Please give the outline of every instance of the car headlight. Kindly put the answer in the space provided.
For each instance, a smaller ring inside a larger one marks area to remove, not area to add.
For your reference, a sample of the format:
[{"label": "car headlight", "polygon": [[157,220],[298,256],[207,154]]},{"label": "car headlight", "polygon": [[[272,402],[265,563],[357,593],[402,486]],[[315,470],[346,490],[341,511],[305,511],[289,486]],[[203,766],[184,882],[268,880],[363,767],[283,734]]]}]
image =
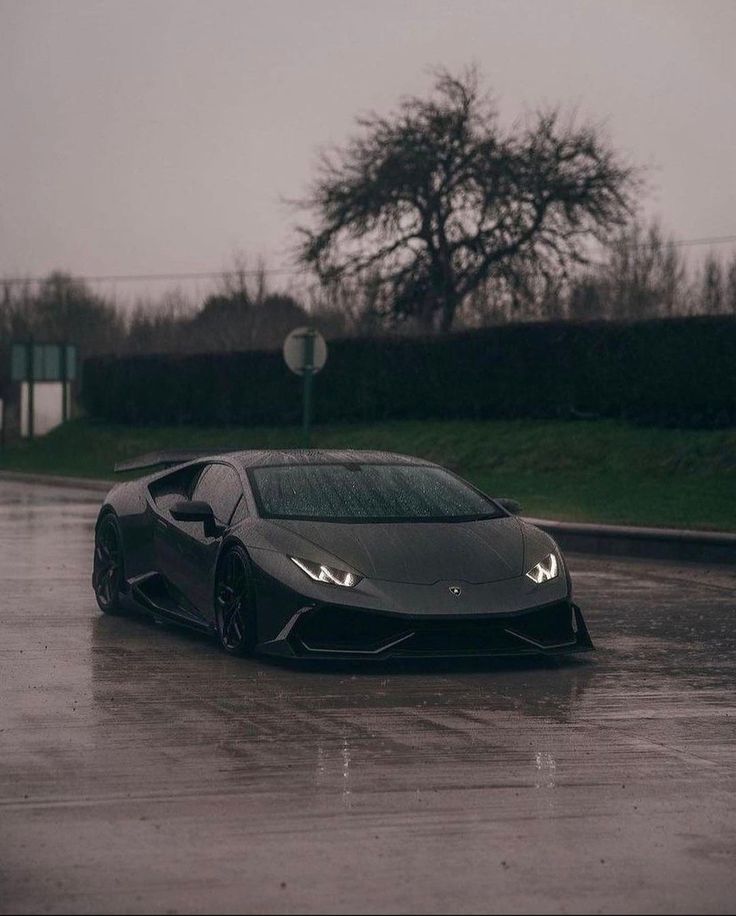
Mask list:
[{"label": "car headlight", "polygon": [[353,573],[325,565],[293,557],[289,558],[305,573],[312,579],[318,582],[350,588],[355,586],[360,581],[361,577]]},{"label": "car headlight", "polygon": [[526,573],[526,576],[538,584],[548,581],[557,577],[559,572],[559,565],[555,554],[551,553]]}]

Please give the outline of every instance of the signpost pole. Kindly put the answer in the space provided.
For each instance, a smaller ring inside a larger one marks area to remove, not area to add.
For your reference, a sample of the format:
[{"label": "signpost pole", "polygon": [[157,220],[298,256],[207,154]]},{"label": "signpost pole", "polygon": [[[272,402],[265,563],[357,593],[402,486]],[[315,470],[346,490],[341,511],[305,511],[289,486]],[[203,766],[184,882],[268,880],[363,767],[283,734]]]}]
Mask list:
[{"label": "signpost pole", "polygon": [[34,437],[34,416],[35,412],[34,397],[34,381],[35,377],[34,354],[34,344],[32,339],[26,344],[26,366],[27,370],[26,374],[28,389],[28,437],[31,441]]},{"label": "signpost pole", "polygon": [[282,352],[285,363],[294,374],[302,376],[303,413],[302,424],[302,440],[304,448],[310,448],[314,377],[324,367],[327,357],[327,344],[319,331],[312,327],[299,327],[290,332],[284,341]]},{"label": "signpost pole", "polygon": [[64,342],[60,349],[60,372],[62,387],[62,422],[68,421],[68,389],[67,378],[68,374],[67,359],[68,345]]},{"label": "signpost pole", "polygon": [[305,449],[310,447],[311,427],[312,393],[314,370],[314,347],[315,335],[313,330],[309,329],[303,336],[304,354],[303,387],[303,440]]}]

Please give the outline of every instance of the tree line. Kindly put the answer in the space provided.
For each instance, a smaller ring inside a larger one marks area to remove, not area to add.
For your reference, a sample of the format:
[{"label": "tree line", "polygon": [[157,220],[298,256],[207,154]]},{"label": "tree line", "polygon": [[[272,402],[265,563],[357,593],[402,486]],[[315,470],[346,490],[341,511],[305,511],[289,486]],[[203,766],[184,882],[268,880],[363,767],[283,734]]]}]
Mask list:
[{"label": "tree line", "polygon": [[556,108],[541,110],[510,126],[504,126],[492,97],[483,91],[476,68],[457,74],[438,71],[428,95],[404,98],[390,114],[358,117],[355,133],[344,145],[324,154],[310,193],[294,204],[301,216],[297,261],[313,278],[287,290],[271,288],[265,266],[251,274],[240,265],[225,273],[217,287],[197,301],[172,291],[127,310],[72,275],[56,271],[41,282],[0,282],[0,347],[12,339],[69,340],[78,343],[83,354],[177,352],[186,353],[278,348],[288,331],[310,320],[329,337],[372,336],[383,334],[434,334],[515,321],[571,320],[638,320],[663,316],[732,314],[736,312],[736,254],[723,261],[711,253],[695,266],[656,222],[645,226],[637,217],[637,203],[643,191],[642,171],[624,160],[598,126],[584,123]]},{"label": "tree line", "polygon": [[[188,353],[278,349],[289,330],[312,321],[330,338],[427,333],[425,323],[409,317],[399,322],[385,308],[382,291],[368,280],[344,280],[324,288],[317,285],[294,291],[271,288],[265,266],[253,275],[240,268],[225,273],[215,290],[198,301],[178,292],[166,292],[157,300],[145,300],[128,309],[66,273],[53,273],[40,283],[4,283],[0,279],[0,348],[13,340],[74,341],[84,355],[166,353]],[[736,314],[736,252],[728,259],[719,259],[713,252],[691,265],[680,247],[655,222],[646,227],[634,221],[602,250],[596,263],[579,269],[575,275],[551,280],[531,274],[513,287],[490,276],[457,308],[451,330],[457,331],[516,322],[555,320],[633,321],[661,317]]]}]

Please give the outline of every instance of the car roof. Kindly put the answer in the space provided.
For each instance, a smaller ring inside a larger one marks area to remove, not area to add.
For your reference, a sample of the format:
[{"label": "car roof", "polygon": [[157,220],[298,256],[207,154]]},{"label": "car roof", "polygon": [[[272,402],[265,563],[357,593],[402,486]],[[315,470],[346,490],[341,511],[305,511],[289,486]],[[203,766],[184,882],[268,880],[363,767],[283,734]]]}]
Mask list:
[{"label": "car roof", "polygon": [[378,463],[423,466],[432,466],[433,463],[419,458],[385,451],[344,449],[259,449],[243,450],[223,449],[217,452],[198,449],[167,449],[147,453],[115,464],[115,473],[156,468],[163,469],[150,476],[160,477],[164,469],[168,471],[192,464],[222,461],[229,461],[246,469],[261,466],[290,466],[313,464],[333,464]]},{"label": "car roof", "polygon": [[224,453],[213,457],[226,458],[246,468],[265,466],[289,466],[305,464],[352,464],[359,463],[415,465],[431,466],[432,462],[419,458],[386,451],[347,449],[256,449]]}]

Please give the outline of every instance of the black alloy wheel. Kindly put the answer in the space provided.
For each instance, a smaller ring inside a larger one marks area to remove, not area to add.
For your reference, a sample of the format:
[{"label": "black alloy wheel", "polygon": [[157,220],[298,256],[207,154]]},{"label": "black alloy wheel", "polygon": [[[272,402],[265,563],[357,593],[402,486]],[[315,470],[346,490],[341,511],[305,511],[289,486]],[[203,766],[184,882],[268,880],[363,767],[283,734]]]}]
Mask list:
[{"label": "black alloy wheel", "polygon": [[215,589],[215,605],[217,629],[221,646],[227,653],[240,656],[250,654],[253,650],[256,640],[256,618],[249,573],[249,565],[247,556],[242,548],[235,546],[227,551],[219,565]]},{"label": "black alloy wheel", "polygon": [[93,568],[93,588],[98,605],[103,612],[109,614],[117,614],[121,612],[121,592],[124,581],[124,574],[122,540],[119,525],[114,515],[110,513],[102,518],[96,529]]}]

